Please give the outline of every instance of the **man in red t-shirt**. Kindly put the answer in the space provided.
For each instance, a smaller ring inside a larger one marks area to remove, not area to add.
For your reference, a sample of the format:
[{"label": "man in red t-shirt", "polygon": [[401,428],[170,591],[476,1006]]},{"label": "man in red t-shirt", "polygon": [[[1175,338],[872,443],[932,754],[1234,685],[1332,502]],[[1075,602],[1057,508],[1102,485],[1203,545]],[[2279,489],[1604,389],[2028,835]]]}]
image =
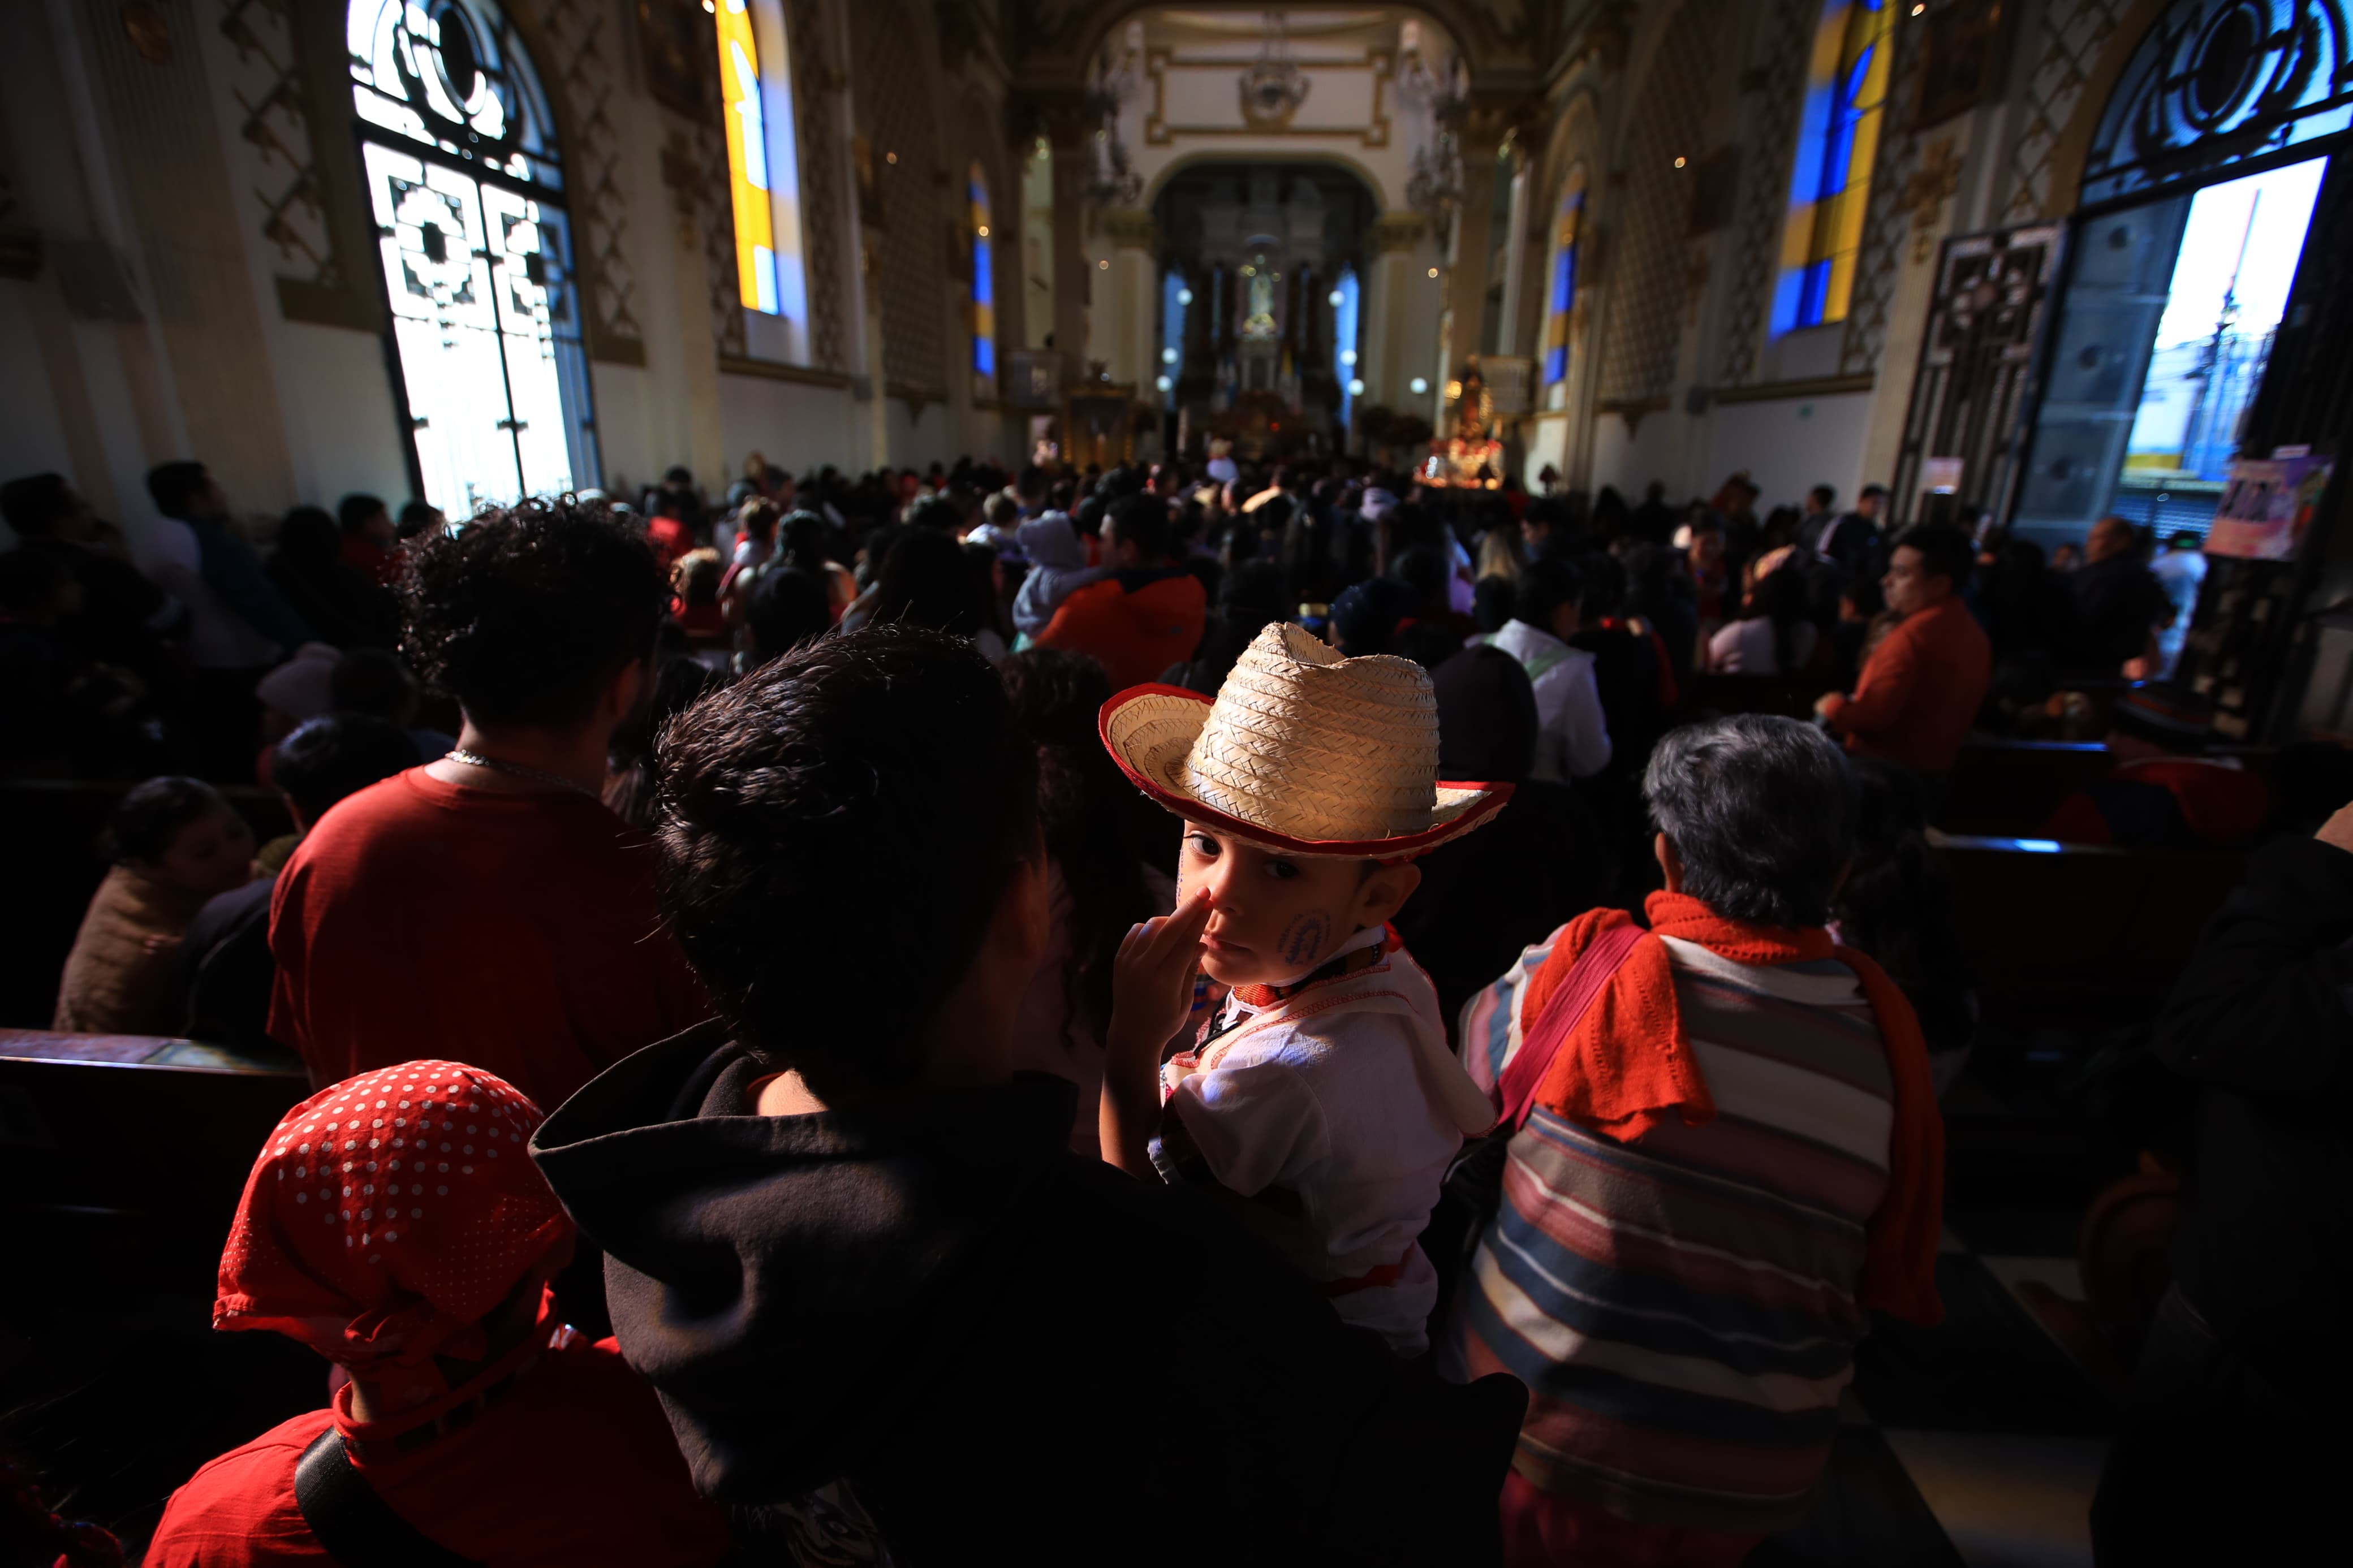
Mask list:
[{"label": "man in red t-shirt", "polygon": [[269,1035],[301,1053],[318,1084],[427,1053],[492,1070],[551,1107],[610,1063],[707,1017],[702,992],[674,942],[658,928],[648,844],[598,799],[611,731],[640,700],[668,592],[647,543],[597,506],[524,504],[423,543],[406,584],[409,650],[428,680],[458,697],[465,723],[451,753],[347,797],[317,822],[277,880],[269,937],[278,973],[269,1015]]},{"label": "man in red t-shirt", "polygon": [[1931,777],[1950,773],[1991,682],[1991,644],[1959,595],[1972,571],[1975,553],[1967,536],[1949,524],[1923,524],[1907,531],[1896,543],[1883,584],[1888,608],[1903,617],[1866,659],[1852,694],[1831,693],[1818,700],[1815,710],[1853,754],[1884,759]]}]

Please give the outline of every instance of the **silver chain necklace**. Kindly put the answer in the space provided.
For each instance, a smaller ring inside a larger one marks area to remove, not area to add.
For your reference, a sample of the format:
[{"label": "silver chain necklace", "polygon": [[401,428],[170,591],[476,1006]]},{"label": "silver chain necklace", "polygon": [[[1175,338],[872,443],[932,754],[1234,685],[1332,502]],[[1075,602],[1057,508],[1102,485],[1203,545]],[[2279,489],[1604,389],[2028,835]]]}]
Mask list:
[{"label": "silver chain necklace", "polygon": [[454,748],[444,754],[446,759],[487,771],[535,780],[560,787],[565,790],[601,799],[601,795],[570,778],[525,765],[487,756],[461,748]]}]

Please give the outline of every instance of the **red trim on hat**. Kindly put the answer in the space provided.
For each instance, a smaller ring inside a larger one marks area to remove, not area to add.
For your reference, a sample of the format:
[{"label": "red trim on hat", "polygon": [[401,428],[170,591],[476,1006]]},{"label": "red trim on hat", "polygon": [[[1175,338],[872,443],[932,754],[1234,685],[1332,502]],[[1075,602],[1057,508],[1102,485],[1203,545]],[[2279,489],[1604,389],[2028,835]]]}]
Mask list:
[{"label": "red trim on hat", "polygon": [[1440,781],[1436,788],[1483,791],[1486,798],[1474,801],[1451,819],[1416,834],[1366,840],[1314,840],[1292,837],[1229,816],[1192,796],[1179,795],[1137,771],[1110,739],[1110,721],[1122,708],[1140,698],[1155,696],[1178,697],[1213,707],[1212,700],[1187,688],[1155,683],[1128,688],[1116,694],[1099,710],[1098,735],[1111,757],[1129,779],[1166,810],[1269,849],[1297,854],[1398,861],[1410,859],[1483,823],[1509,801],[1516,786],[1509,783]]}]

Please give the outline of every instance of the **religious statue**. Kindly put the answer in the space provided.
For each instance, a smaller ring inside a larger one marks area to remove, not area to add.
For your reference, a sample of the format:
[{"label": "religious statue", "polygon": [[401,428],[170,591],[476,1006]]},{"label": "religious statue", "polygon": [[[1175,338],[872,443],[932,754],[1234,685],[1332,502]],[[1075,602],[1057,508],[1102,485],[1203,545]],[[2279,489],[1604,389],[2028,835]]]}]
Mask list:
[{"label": "religious statue", "polygon": [[1491,435],[1493,420],[1493,400],[1474,359],[1450,391],[1455,394],[1453,429],[1451,437],[1442,442],[1431,441],[1431,456],[1424,466],[1425,481],[1442,486],[1461,488],[1496,488],[1504,459],[1503,443]]}]

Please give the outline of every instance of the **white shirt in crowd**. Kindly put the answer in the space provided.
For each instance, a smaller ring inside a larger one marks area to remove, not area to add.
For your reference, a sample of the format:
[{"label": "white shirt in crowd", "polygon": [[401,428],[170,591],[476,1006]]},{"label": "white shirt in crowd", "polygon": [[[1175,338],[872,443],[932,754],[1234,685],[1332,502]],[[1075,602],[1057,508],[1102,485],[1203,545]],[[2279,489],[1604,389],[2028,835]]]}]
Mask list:
[{"label": "white shirt in crowd", "polygon": [[[1708,642],[1706,668],[1714,673],[1769,674],[1794,673],[1779,669],[1773,624],[1768,616],[1759,616],[1729,623],[1718,629]],[[1796,669],[1803,669],[1811,658],[1819,633],[1811,622],[1799,622],[1792,637],[1792,653]]]},{"label": "white shirt in crowd", "polygon": [[1516,658],[1528,672],[1535,690],[1540,725],[1536,761],[1530,776],[1540,781],[1562,782],[1593,776],[1610,763],[1612,747],[1599,694],[1594,656],[1525,622],[1514,618],[1485,641]]}]

